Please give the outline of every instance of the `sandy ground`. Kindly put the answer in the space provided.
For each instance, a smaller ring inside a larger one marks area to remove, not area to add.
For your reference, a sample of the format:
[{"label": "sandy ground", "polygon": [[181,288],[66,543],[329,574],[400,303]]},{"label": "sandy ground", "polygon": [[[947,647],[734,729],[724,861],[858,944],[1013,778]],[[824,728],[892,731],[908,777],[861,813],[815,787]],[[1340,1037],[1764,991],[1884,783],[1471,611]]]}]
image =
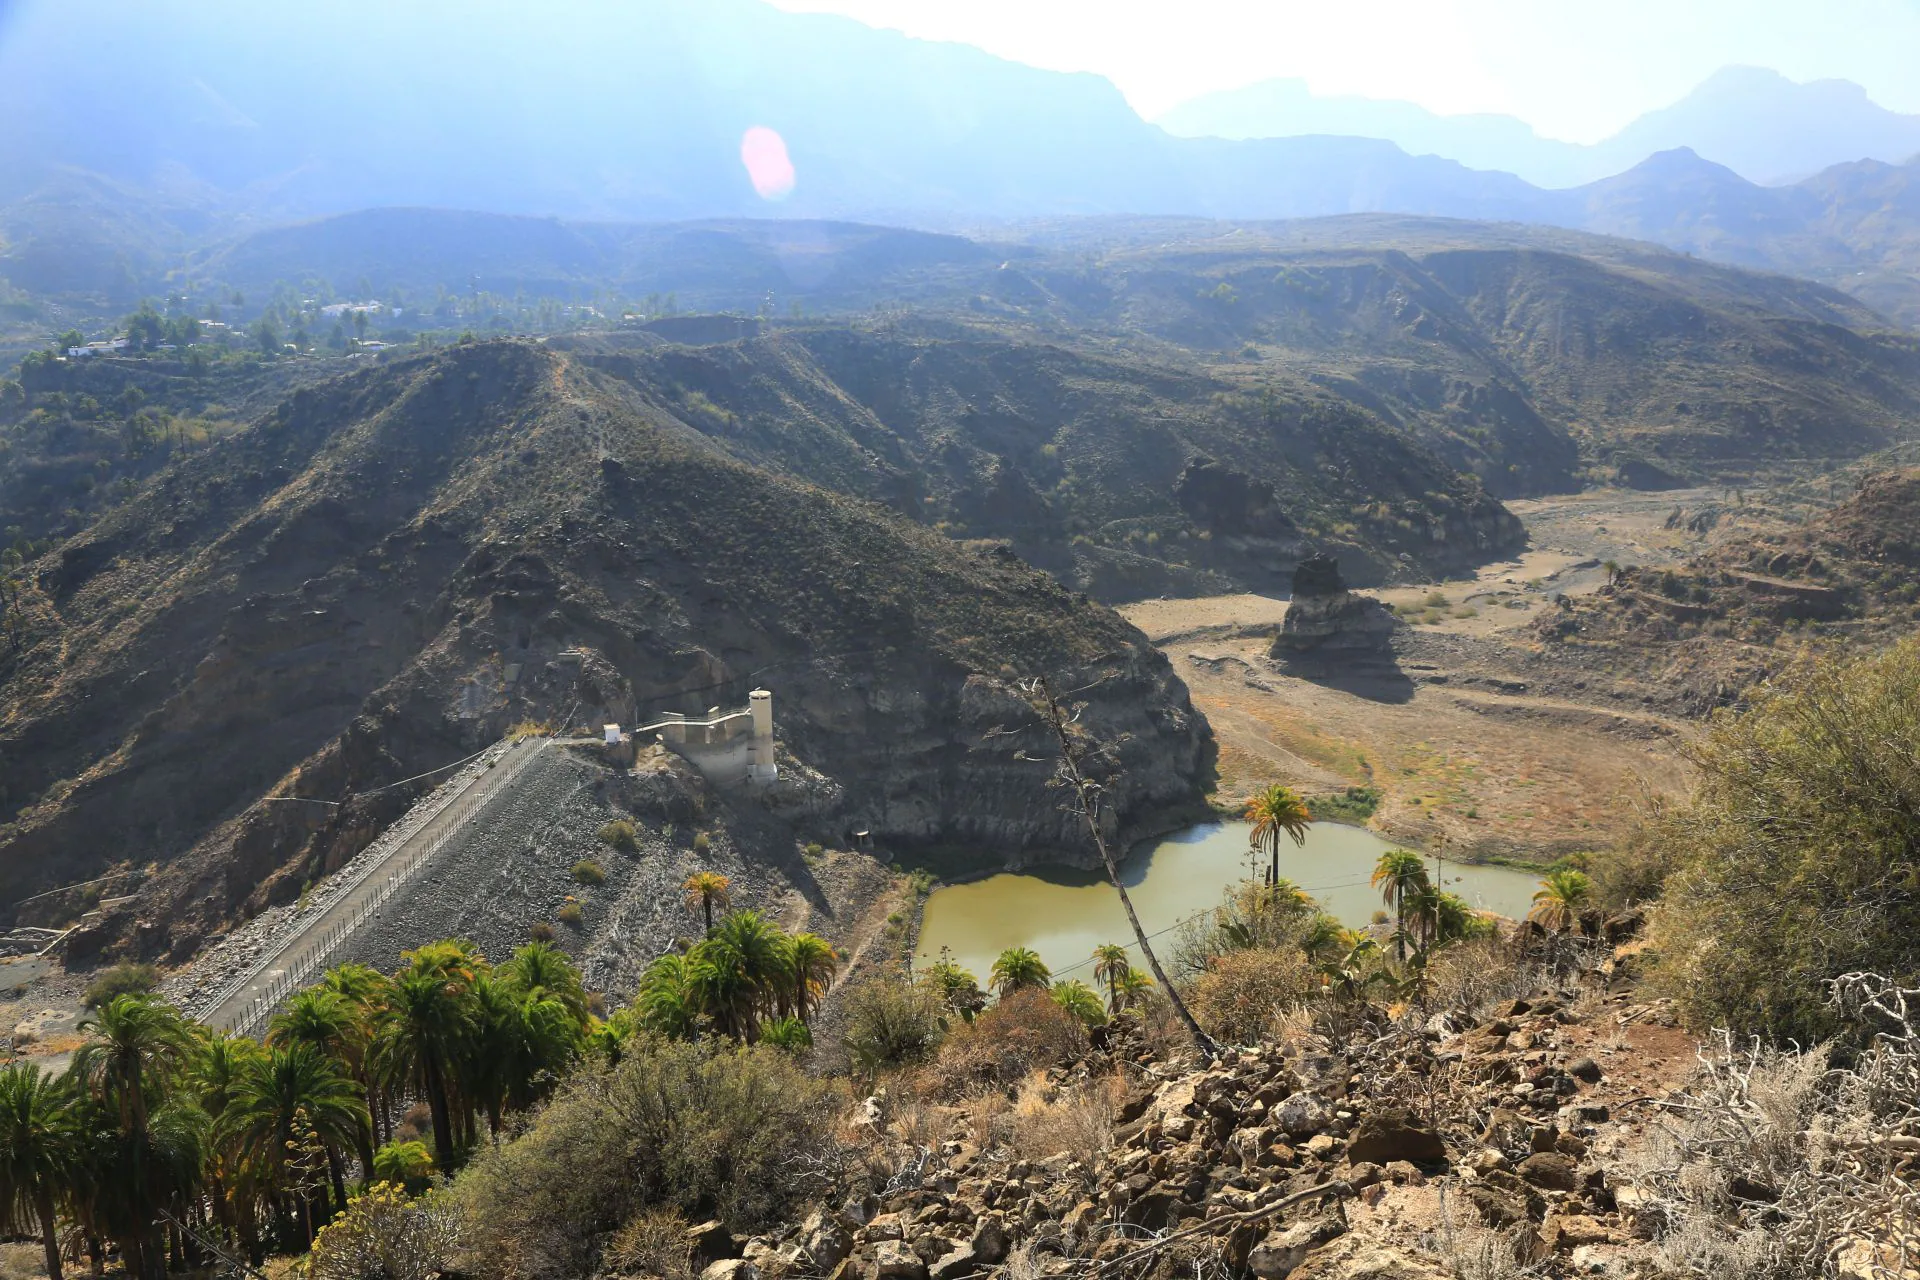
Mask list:
[{"label": "sandy ground", "polygon": [[1649,792],[1672,792],[1686,782],[1677,746],[1688,725],[1650,708],[1651,695],[1606,672],[1572,668],[1533,642],[1527,625],[1556,595],[1592,592],[1605,581],[1604,562],[1662,565],[1698,552],[1706,537],[1664,527],[1670,513],[1718,501],[1717,490],[1657,494],[1608,491],[1511,504],[1528,524],[1534,543],[1521,557],[1487,566],[1471,578],[1375,592],[1410,624],[1396,642],[1396,666],[1297,676],[1267,659],[1269,638],[1285,616],[1285,601],[1257,595],[1146,601],[1122,609],[1173,661],[1214,729],[1220,748],[1218,800],[1232,804],[1268,782],[1285,782],[1314,796],[1356,785],[1377,788],[1383,796],[1370,826],[1423,847],[1447,847],[1461,855],[1539,862],[1614,841],[1631,820],[1634,800]]}]

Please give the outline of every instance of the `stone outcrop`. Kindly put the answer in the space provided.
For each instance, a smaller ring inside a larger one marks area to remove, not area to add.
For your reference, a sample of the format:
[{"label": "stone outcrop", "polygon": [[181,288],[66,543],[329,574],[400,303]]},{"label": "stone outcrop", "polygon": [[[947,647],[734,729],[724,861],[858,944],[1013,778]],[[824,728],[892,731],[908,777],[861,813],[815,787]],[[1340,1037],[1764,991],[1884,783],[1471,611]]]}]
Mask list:
[{"label": "stone outcrop", "polygon": [[1293,595],[1281,629],[1272,646],[1269,655],[1278,661],[1316,655],[1367,655],[1388,653],[1393,633],[1400,625],[1389,610],[1371,597],[1357,595],[1347,589],[1334,558],[1321,552],[1300,561],[1293,578]]}]

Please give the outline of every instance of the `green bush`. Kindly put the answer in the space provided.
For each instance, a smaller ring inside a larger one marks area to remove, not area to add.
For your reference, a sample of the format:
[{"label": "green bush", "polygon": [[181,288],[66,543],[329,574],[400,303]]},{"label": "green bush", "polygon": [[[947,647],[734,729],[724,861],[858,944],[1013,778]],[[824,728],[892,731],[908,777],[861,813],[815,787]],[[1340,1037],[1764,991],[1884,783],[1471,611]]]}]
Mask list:
[{"label": "green bush", "polygon": [[[636,826],[630,821],[625,819],[617,819],[604,824],[597,833],[600,840],[618,851],[629,854],[636,852],[638,847]],[[576,878],[580,866],[589,864],[584,862],[575,866]]]},{"label": "green bush", "polygon": [[600,1240],[644,1212],[676,1209],[695,1221],[717,1216],[735,1230],[754,1230],[824,1188],[803,1172],[835,1148],[834,1124],[843,1101],[829,1083],[809,1077],[785,1051],[761,1046],[737,1048],[715,1041],[663,1041],[636,1033],[615,1068],[583,1064],[519,1138],[483,1149],[452,1187],[466,1231],[466,1269],[473,1275],[521,1280],[559,1280],[596,1272]]},{"label": "green bush", "polygon": [[708,854],[711,850],[712,844],[711,837],[705,832],[698,832],[693,838],[692,847],[694,852],[700,854]]},{"label": "green bush", "polygon": [[1697,779],[1692,797],[1657,817],[1654,834],[1678,866],[1652,919],[1658,984],[1675,997],[1689,1024],[1810,1044],[1840,1031],[1826,1002],[1826,982],[1848,971],[1869,970],[1908,987],[1920,981],[1920,876],[1920,641],[1909,640],[1876,656],[1845,663],[1808,660],[1761,694],[1745,714],[1723,715],[1690,752]]},{"label": "green bush", "polygon": [[848,1026],[843,1041],[853,1066],[871,1076],[878,1072],[922,1062],[932,1055],[945,1032],[945,1010],[937,993],[923,986],[894,980],[876,980],[853,985],[843,1001]]},{"label": "green bush", "polygon": [[1310,811],[1315,821],[1332,821],[1363,825],[1373,816],[1383,796],[1382,791],[1377,787],[1354,786],[1345,790],[1313,797],[1309,802]]},{"label": "green bush", "polygon": [[567,902],[556,912],[556,918],[562,923],[572,926],[577,926],[581,924],[583,917],[583,911],[581,905],[576,902]]},{"label": "green bush", "polygon": [[95,976],[84,991],[83,1004],[89,1010],[100,1008],[122,994],[147,994],[158,986],[159,972],[154,964],[139,962],[120,962]]},{"label": "green bush", "polygon": [[460,1244],[459,1214],[438,1192],[418,1200],[409,1199],[401,1187],[378,1184],[367,1193],[351,1200],[344,1215],[323,1229],[315,1241],[306,1273],[314,1280],[427,1280],[452,1271]]},{"label": "green bush", "polygon": [[372,1173],[376,1181],[394,1184],[405,1188],[409,1194],[418,1195],[426,1189],[434,1170],[432,1155],[426,1143],[418,1140],[389,1142],[374,1152]]},{"label": "green bush", "polygon": [[583,859],[573,864],[571,871],[572,878],[579,884],[596,886],[604,884],[607,878],[605,870],[599,862],[591,859]]},{"label": "green bush", "polygon": [[1220,907],[1182,927],[1174,942],[1172,967],[1175,980],[1197,979],[1211,970],[1216,959],[1232,952],[1256,949],[1291,949],[1321,957],[1342,950],[1340,925],[1290,882],[1284,881],[1278,893],[1258,882],[1244,882],[1224,890]]}]

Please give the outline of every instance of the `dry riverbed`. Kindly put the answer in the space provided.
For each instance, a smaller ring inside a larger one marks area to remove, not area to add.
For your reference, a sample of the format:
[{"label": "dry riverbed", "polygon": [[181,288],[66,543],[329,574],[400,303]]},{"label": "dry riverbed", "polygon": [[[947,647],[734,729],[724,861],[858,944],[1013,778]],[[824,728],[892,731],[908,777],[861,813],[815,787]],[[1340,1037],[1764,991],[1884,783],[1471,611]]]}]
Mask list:
[{"label": "dry riverbed", "polygon": [[1667,526],[1669,514],[1714,502],[1715,491],[1649,494],[1606,491],[1512,504],[1533,532],[1533,545],[1518,559],[1487,565],[1474,577],[1376,592],[1409,623],[1397,638],[1395,667],[1308,678],[1286,672],[1265,657],[1270,638],[1285,616],[1285,601],[1256,595],[1145,601],[1122,609],[1173,661],[1214,730],[1220,748],[1218,800],[1227,805],[1276,780],[1318,795],[1360,785],[1381,793],[1371,826],[1389,836],[1467,856],[1537,862],[1609,843],[1623,833],[1638,797],[1678,790],[1687,775],[1677,747],[1689,723],[1664,709],[1661,690],[1592,657],[1547,650],[1533,640],[1530,623],[1560,595],[1590,593],[1605,582],[1604,563],[1669,564],[1703,548],[1707,536]]}]

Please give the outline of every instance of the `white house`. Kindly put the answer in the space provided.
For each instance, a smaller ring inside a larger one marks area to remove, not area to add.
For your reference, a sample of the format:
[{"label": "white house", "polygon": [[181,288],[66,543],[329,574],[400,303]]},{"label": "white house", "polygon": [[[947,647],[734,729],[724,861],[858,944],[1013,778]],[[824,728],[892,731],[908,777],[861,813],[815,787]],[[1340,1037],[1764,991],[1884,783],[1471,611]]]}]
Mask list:
[{"label": "white house", "polygon": [[66,352],[69,357],[87,357],[124,350],[128,345],[128,338],[119,337],[107,340],[89,342],[82,346],[67,347]]}]

